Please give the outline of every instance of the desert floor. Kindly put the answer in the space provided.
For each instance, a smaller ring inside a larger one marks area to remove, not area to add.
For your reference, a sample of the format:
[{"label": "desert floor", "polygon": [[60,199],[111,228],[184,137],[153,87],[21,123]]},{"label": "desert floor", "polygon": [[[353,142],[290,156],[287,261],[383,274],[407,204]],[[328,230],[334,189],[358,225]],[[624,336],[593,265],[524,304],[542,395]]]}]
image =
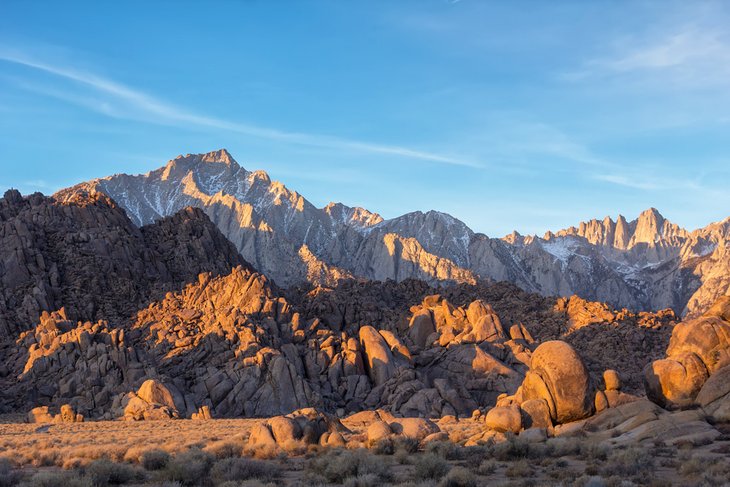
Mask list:
[{"label": "desert floor", "polygon": [[529,443],[518,438],[491,445],[462,447],[453,442],[467,437],[482,428],[481,422],[466,419],[439,425],[453,441],[432,443],[420,448],[416,443],[402,439],[368,448],[358,448],[358,439],[363,438],[365,425],[342,420],[351,431],[347,449],[324,448],[317,446],[293,445],[289,451],[248,449],[247,438],[256,419],[151,421],[141,422],[108,421],[45,425],[21,423],[18,417],[0,417],[0,485],[56,486],[129,485],[339,485],[356,486],[397,485],[405,486],[552,485],[586,486],[621,485],[727,485],[730,480],[730,434],[706,445],[667,446],[659,443],[619,448],[613,448],[585,437],[553,438],[537,443]]}]

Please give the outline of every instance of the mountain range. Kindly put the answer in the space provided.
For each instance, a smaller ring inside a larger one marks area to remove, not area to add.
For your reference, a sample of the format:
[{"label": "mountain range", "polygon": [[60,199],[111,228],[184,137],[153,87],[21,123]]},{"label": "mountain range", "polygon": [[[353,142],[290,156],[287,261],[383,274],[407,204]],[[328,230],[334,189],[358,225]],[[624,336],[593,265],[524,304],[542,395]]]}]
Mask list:
[{"label": "mountain range", "polygon": [[89,181],[58,192],[54,197],[61,202],[75,199],[80,194],[104,193],[123,208],[133,223],[140,227],[173,215],[189,206],[200,208],[252,266],[284,288],[306,284],[332,286],[347,278],[402,281],[413,277],[433,285],[490,281],[509,281],[527,291],[548,295],[573,295],[635,310],[656,310],[670,307],[679,314],[693,316],[704,312],[717,297],[728,293],[730,286],[730,218],[690,232],[666,219],[652,207],[630,222],[622,216],[593,220],[539,237],[515,233],[496,239],[474,231],[455,217],[438,211],[413,212],[388,220],[369,210],[336,202],[319,209],[301,195],[269,177],[264,171],[250,171],[240,166],[225,149],[203,154],[180,155],[160,168],[141,175],[120,174]]}]

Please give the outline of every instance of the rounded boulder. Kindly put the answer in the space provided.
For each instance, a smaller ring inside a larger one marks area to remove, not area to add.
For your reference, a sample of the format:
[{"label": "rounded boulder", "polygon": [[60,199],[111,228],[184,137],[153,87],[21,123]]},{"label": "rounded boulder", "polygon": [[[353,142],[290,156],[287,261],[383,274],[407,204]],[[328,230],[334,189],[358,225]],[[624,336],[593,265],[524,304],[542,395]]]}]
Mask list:
[{"label": "rounded boulder", "polygon": [[542,343],[533,353],[528,374],[532,376],[529,383],[527,376],[523,385],[523,400],[538,399],[544,399],[550,407],[551,417],[555,423],[562,424],[586,418],[594,413],[594,394],[588,371],[583,361],[573,347],[565,342],[556,340]]},{"label": "rounded boulder", "polygon": [[498,432],[507,432],[518,433],[522,428],[522,416],[520,408],[514,404],[510,406],[494,407],[488,411],[485,418],[485,423],[488,428]]}]

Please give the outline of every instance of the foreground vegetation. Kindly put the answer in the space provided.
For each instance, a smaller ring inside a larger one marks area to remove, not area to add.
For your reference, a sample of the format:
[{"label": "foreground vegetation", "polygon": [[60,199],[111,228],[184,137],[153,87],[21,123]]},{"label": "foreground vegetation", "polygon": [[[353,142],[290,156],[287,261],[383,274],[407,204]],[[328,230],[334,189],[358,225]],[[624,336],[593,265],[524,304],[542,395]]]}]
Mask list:
[{"label": "foreground vegetation", "polygon": [[185,421],[167,422],[106,422],[38,427],[31,425],[0,425],[0,487],[15,485],[34,487],[83,487],[119,485],[171,486],[194,486],[339,485],[362,487],[383,485],[465,487],[481,485],[529,486],[548,485],[582,486],[665,485],[726,485],[730,475],[730,436],[708,445],[685,444],[671,447],[659,443],[613,450],[588,438],[554,438],[534,444],[512,436],[502,443],[463,447],[448,441],[421,445],[405,438],[380,442],[367,448],[325,448],[313,445],[293,445],[285,451],[271,448],[251,449],[248,445],[248,432],[255,420],[215,420],[202,422]]}]

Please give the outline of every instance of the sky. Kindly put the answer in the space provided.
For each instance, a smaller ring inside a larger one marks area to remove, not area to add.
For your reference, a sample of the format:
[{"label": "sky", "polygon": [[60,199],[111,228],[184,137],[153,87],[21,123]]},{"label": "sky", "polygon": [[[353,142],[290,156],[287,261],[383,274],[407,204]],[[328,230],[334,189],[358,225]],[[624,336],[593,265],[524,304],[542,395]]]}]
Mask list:
[{"label": "sky", "polygon": [[227,148],[243,168],[264,170],[320,207],[332,201],[369,208],[388,219],[417,209],[446,211],[486,235],[501,236],[513,231],[540,235],[590,219],[622,214],[631,220],[650,206],[690,230],[730,216],[730,2],[672,1],[487,1],[453,0],[383,1],[36,2],[0,1],[0,187],[47,194],[78,182],[117,173],[144,173],[179,155]]}]

